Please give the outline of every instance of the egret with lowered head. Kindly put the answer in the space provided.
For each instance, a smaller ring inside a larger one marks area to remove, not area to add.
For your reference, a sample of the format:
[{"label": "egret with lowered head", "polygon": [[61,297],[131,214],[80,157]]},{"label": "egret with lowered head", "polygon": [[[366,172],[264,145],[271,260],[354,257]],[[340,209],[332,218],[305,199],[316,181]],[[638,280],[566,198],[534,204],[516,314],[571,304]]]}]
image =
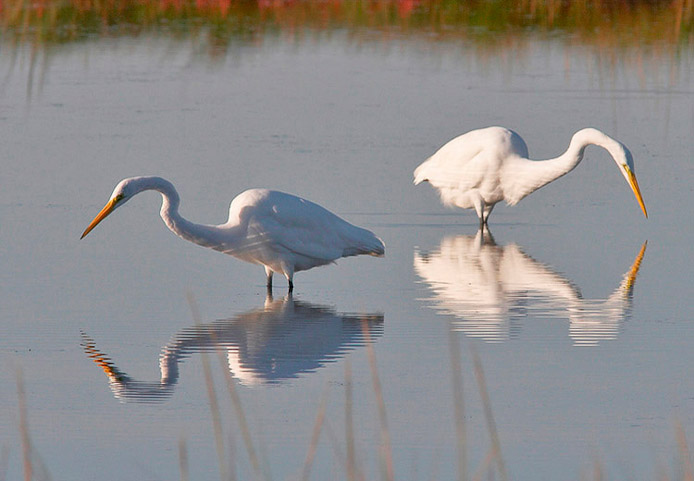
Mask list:
[{"label": "egret with lowered head", "polygon": [[273,273],[280,273],[288,279],[289,292],[293,290],[293,277],[296,272],[332,263],[338,258],[366,254],[383,257],[385,249],[383,242],[370,231],[353,225],[315,203],[287,193],[264,189],[250,189],[240,194],[231,202],[228,221],[219,225],[206,225],[196,224],[183,218],[178,211],[180,200],[178,193],[170,182],[160,177],[147,176],[124,179],[116,186],[108,202],[82,234],[82,239],[108,215],[138,193],[148,190],[158,191],[162,196],[161,217],[169,229],[181,238],[255,264],[263,264],[267,277],[267,288],[271,289]]},{"label": "egret with lowered head", "polygon": [[645,216],[647,213],[635,174],[632,154],[626,146],[594,128],[582,129],[574,134],[565,153],[554,159],[538,161],[528,159],[527,145],[517,133],[502,127],[489,127],[468,132],[448,142],[414,171],[414,184],[429,181],[439,191],[442,202],[446,205],[470,209],[475,208],[481,226],[485,225],[496,203],[505,200],[507,204],[514,205],[531,193],[573,170],[581,162],[587,145],[597,145],[608,151],[629,184]]}]

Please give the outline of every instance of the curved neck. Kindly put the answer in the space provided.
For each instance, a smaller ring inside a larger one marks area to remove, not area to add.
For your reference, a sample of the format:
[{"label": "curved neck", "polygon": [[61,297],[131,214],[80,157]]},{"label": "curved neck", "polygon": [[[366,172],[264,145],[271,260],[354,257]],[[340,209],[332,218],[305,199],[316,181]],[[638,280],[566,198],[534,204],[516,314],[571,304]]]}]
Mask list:
[{"label": "curved neck", "polygon": [[157,190],[162,196],[162,205],[160,211],[160,216],[170,230],[180,237],[184,239],[206,247],[210,247],[217,227],[193,223],[182,217],[178,211],[180,203],[180,197],[172,183],[167,180],[160,177],[142,177],[138,179],[138,192],[149,190]]},{"label": "curved neck", "polygon": [[579,131],[574,134],[566,151],[561,155],[555,158],[546,160],[539,160],[519,159],[515,165],[516,169],[513,174],[516,194],[514,198],[515,202],[553,181],[572,171],[583,159],[585,148],[589,145],[595,145],[605,148],[614,159],[622,147],[620,143],[594,128],[587,128]]},{"label": "curved neck", "polygon": [[556,169],[558,174],[557,178],[571,171],[580,163],[583,158],[585,148],[589,145],[595,145],[603,148],[608,151],[613,158],[617,157],[619,150],[623,147],[620,143],[598,130],[593,128],[586,128],[577,132],[573,135],[568,148],[563,154],[556,158],[547,160],[541,162]]}]

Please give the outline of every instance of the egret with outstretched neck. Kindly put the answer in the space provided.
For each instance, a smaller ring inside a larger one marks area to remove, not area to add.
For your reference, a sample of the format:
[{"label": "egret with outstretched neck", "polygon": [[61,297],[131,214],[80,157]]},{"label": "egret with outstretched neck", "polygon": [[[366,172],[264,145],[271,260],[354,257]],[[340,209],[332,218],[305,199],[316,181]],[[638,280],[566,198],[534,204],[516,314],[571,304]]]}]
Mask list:
[{"label": "egret with outstretched neck", "polygon": [[271,290],[273,273],[283,274],[288,281],[289,291],[293,290],[293,275],[297,272],[332,263],[338,258],[366,254],[379,257],[384,255],[385,248],[383,242],[370,231],[353,225],[315,203],[290,194],[264,189],[251,189],[239,194],[230,204],[228,222],[218,225],[208,225],[196,224],[183,218],[179,213],[180,198],[174,186],[162,177],[147,176],[124,179],[116,186],[108,202],[82,234],[82,239],[97,226],[103,219],[138,193],[148,190],[158,191],[162,196],[161,217],[169,229],[180,237],[199,245],[213,249],[251,263],[263,265],[267,276],[267,287]]},{"label": "egret with outstretched neck", "polygon": [[594,145],[605,148],[612,157],[631,188],[645,216],[648,216],[635,174],[632,154],[625,145],[594,128],[582,129],[574,134],[565,153],[553,159],[538,161],[529,159],[527,145],[517,133],[502,127],[489,127],[468,132],[448,142],[414,171],[414,184],[427,181],[439,191],[442,202],[446,205],[476,210],[481,226],[486,224],[495,205],[503,199],[509,205],[514,205],[528,195],[573,170],[582,160],[587,146]]}]

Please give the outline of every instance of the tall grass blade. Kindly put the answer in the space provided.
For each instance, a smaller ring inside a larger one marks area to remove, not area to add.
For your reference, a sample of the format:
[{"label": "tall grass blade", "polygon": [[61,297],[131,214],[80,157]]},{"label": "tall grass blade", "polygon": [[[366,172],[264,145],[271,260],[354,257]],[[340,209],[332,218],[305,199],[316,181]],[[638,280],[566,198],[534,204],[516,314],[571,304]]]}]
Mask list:
[{"label": "tall grass blade", "polygon": [[[220,476],[223,481],[230,479],[227,468],[227,464],[224,457],[223,430],[219,405],[216,394],[210,365],[208,357],[205,352],[201,352],[201,356],[205,380],[212,419],[217,454],[220,472]],[[201,322],[197,304],[192,294],[188,292],[187,298],[195,324],[200,326]]]},{"label": "tall grass blade", "polygon": [[[221,348],[218,352],[220,361],[226,382],[227,390],[236,414],[240,428],[243,441],[253,469],[257,479],[262,479],[263,477],[258,456],[254,448],[248,424],[239,395],[235,387],[234,382],[227,363],[223,355]],[[269,479],[269,475],[264,477]]]},{"label": "tall grass blade", "polygon": [[29,434],[28,419],[26,396],[23,374],[20,368],[17,372],[17,387],[19,410],[19,427],[21,442],[24,477],[24,481],[31,481],[32,479],[41,480],[50,480],[51,476],[35,450]]},{"label": "tall grass blade", "polygon": [[29,433],[26,403],[26,397],[22,370],[20,368],[17,373],[17,388],[19,408],[19,427],[21,442],[23,466],[24,478],[25,481],[31,481],[33,477],[33,467],[31,457],[32,448]]},{"label": "tall grass blade", "polygon": [[[244,413],[240,398],[235,388],[233,380],[226,361],[223,354],[225,352],[220,347],[217,351],[224,376],[228,393],[235,410],[244,442],[256,479],[271,479],[268,475],[263,476],[259,460],[253,445],[246,417]],[[219,404],[215,393],[207,354],[202,352],[203,366],[210,399],[211,409],[213,412],[213,422],[215,426],[215,436],[218,455],[220,458],[220,469],[223,462],[223,436]],[[201,324],[199,313],[194,298],[189,294],[188,299],[195,321],[196,326]],[[228,464],[224,463],[224,471],[221,476],[225,479],[235,479],[235,469],[230,469],[228,476],[226,473]],[[230,439],[230,448],[232,443]]]},{"label": "tall grass blade", "polygon": [[353,405],[352,392],[352,383],[351,364],[348,359],[345,363],[345,426],[346,446],[347,454],[346,459],[347,481],[356,481],[356,462],[353,425],[352,412]]},{"label": "tall grass blade", "polygon": [[301,480],[305,481],[309,481],[310,472],[315,456],[320,435],[325,417],[327,401],[327,388],[322,394],[316,418],[312,432],[312,436],[302,470]]},{"label": "tall grass blade", "polygon": [[501,452],[501,449],[495,422],[487,389],[486,382],[481,362],[475,349],[472,348],[474,371],[483,405],[487,426],[492,444],[492,461],[496,462],[500,477],[502,481],[507,481],[508,477],[506,471]]},{"label": "tall grass blade", "polygon": [[6,478],[7,469],[9,462],[9,449],[7,446],[3,446],[0,456],[0,481],[4,481]]},{"label": "tall grass blade", "polygon": [[692,465],[690,452],[688,446],[685,434],[681,423],[677,423],[676,430],[677,441],[680,455],[680,459],[683,471],[682,476],[683,481],[694,481],[694,470]]},{"label": "tall grass blade", "polygon": [[604,474],[603,467],[601,461],[597,458],[596,458],[593,463],[593,475],[592,479],[595,481],[602,481],[606,478],[604,478]]},{"label": "tall grass blade", "polygon": [[179,466],[181,477],[181,481],[189,481],[189,470],[187,450],[185,439],[182,436],[179,440],[178,450],[179,452]]},{"label": "tall grass blade", "polygon": [[394,481],[394,472],[391,443],[387,420],[386,409],[379,377],[377,367],[374,349],[371,340],[367,322],[364,320],[362,323],[362,331],[364,336],[369,364],[371,372],[374,393],[377,401],[380,429],[381,445],[380,450],[383,473],[383,477],[388,481]]},{"label": "tall grass blade", "polygon": [[468,477],[467,466],[467,454],[465,420],[464,397],[460,347],[458,340],[453,329],[449,329],[450,360],[451,366],[452,386],[454,402],[454,409],[456,433],[456,441],[458,465],[458,477],[459,481],[467,481]]}]

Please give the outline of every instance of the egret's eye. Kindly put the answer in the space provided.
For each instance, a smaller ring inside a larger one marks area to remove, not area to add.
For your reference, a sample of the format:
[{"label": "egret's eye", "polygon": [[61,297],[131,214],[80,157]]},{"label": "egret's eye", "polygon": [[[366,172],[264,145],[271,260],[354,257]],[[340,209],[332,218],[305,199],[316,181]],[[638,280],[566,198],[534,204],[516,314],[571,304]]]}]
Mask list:
[{"label": "egret's eye", "polygon": [[114,198],[114,203],[117,203],[121,201],[125,197],[123,193],[119,194]]}]

